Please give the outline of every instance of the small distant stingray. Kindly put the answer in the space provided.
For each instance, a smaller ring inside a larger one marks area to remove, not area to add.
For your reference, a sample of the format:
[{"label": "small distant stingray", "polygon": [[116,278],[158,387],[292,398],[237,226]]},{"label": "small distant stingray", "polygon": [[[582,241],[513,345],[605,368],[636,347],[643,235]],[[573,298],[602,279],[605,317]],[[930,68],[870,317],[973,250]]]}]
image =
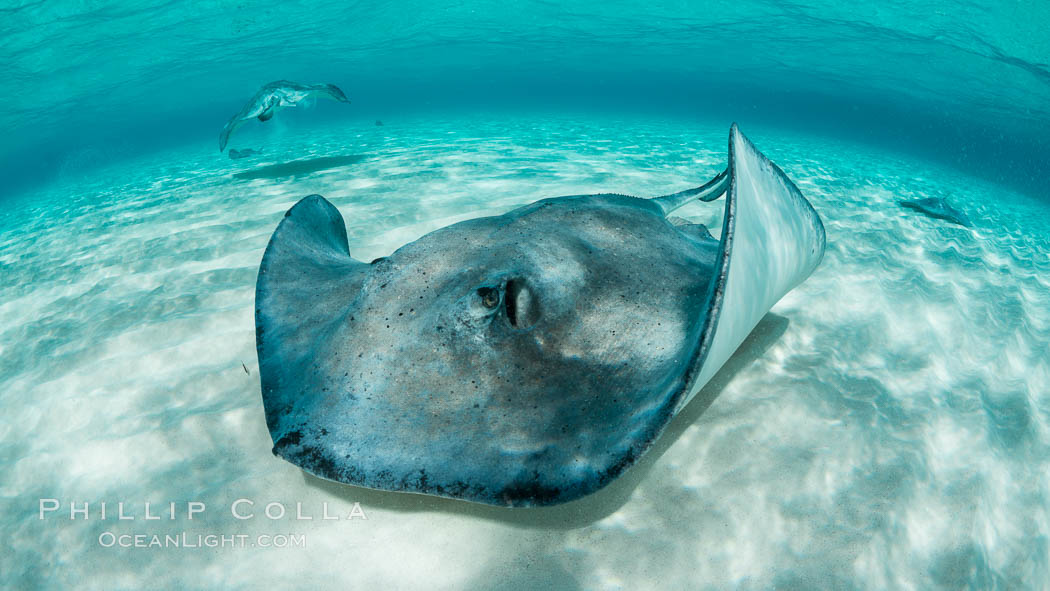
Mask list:
[{"label": "small distant stingray", "polygon": [[[496,216],[471,219],[436,230],[369,264],[352,258],[343,216],[319,194],[305,197],[285,214],[270,240],[260,266],[256,290],[256,335],[262,398],[274,454],[322,478],[380,490],[414,492],[505,506],[553,505],[577,499],[610,483],[649,450],[673,417],[709,382],[777,301],[811,274],[825,252],[825,230],[817,213],[786,175],[733,126],[730,132],[728,167],[704,186],[650,199],[608,193],[547,198]],[[686,203],[716,199],[726,197],[719,240],[715,240],[704,226],[666,216]]]},{"label": "small distant stingray", "polygon": [[233,174],[236,179],[274,179],[289,176],[302,175],[338,167],[347,166],[365,159],[366,155],[349,155],[345,156],[333,156],[299,160],[277,164],[258,167],[250,170]]},{"label": "small distant stingray", "polygon": [[230,159],[240,159],[260,154],[260,152],[250,148],[241,150],[233,149],[232,148],[228,154]]},{"label": "small distant stingray", "polygon": [[380,120],[376,120],[374,124],[376,126],[382,126],[384,125],[382,121]]},{"label": "small distant stingray", "polygon": [[224,150],[233,131],[251,119],[257,119],[262,122],[270,120],[278,109],[295,106],[305,99],[320,98],[327,98],[346,103],[350,102],[341,89],[331,84],[304,85],[284,80],[279,80],[263,86],[241,110],[238,114],[232,117],[224,127],[219,138],[220,152]]},{"label": "small distant stingray", "polygon": [[934,218],[941,219],[967,227],[971,227],[971,222],[964,213],[948,204],[944,198],[927,198],[916,200],[902,200],[898,202],[900,206],[918,211],[926,215]]}]

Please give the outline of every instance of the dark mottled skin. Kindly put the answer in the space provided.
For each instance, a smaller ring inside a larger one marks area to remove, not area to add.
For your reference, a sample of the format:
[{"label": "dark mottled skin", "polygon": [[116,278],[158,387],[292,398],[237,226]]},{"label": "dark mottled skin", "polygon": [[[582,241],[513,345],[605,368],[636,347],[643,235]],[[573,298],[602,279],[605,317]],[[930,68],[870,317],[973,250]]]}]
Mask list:
[{"label": "dark mottled skin", "polygon": [[373,488],[422,492],[498,504],[549,504],[575,498],[603,486],[639,457],[658,434],[685,387],[685,366],[695,353],[717,245],[704,230],[670,224],[654,202],[617,194],[546,199],[497,217],[476,219],[442,228],[368,265],[350,258],[340,214],[320,196],[309,197],[294,207],[276,232],[262,265],[257,295],[260,363],[268,423],[275,440],[274,452],[322,477]]}]

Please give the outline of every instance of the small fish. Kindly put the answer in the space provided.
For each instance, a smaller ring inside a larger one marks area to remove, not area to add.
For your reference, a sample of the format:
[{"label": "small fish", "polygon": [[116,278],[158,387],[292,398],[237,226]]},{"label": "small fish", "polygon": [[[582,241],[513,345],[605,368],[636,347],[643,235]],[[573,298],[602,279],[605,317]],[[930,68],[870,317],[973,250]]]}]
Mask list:
[{"label": "small fish", "polygon": [[242,367],[247,375],[250,375],[250,372],[244,363],[242,361]]}]

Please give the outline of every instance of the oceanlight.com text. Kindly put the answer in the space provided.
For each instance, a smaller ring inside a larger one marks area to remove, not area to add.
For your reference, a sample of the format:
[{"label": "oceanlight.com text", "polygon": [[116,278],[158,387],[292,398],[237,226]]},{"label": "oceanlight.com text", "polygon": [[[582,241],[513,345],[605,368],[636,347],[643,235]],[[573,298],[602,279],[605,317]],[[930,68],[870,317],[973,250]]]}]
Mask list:
[{"label": "oceanlight.com text", "polygon": [[185,532],[178,534],[119,534],[107,531],[99,535],[98,544],[103,547],[110,548],[160,549],[171,548],[187,549],[208,548],[306,548],[306,537],[302,534],[262,534],[254,536],[246,534],[192,534]]}]

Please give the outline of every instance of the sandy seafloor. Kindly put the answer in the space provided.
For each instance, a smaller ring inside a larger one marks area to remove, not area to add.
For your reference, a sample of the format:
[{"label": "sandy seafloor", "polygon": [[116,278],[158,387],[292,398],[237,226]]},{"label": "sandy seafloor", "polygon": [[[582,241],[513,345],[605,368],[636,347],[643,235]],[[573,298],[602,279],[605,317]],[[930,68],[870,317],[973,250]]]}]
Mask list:
[{"label": "sandy seafloor", "polygon": [[[96,170],[75,168],[54,184],[7,201],[0,219],[0,489],[4,553],[0,587],[128,588],[159,587],[521,588],[574,589],[1040,588],[1050,582],[1050,354],[1050,205],[952,170],[868,147],[741,126],[757,145],[794,179],[822,216],[828,232],[827,256],[815,274],[778,304],[749,341],[638,465],[607,489],[580,501],[547,509],[510,510],[411,495],[382,493],[323,482],[272,456],[262,410],[254,340],[253,301],[257,266],[271,233],[286,210],[305,194],[321,193],[342,210],[354,257],[368,262],[437,227],[555,195],[595,192],[657,195],[701,184],[724,165],[728,125],[639,118],[478,117],[349,123],[306,131],[280,126],[235,138],[232,147],[263,149],[259,157],[233,161],[215,151],[214,138]],[[97,540],[103,534],[303,534],[307,548],[105,548]],[[233,174],[298,158],[363,155],[345,166],[312,173],[240,179]],[[975,222],[969,230],[898,208],[895,200],[946,196]],[[267,520],[261,510],[270,502],[300,503],[313,520]],[[682,209],[683,216],[718,227],[724,201]],[[176,520],[144,521],[142,502],[178,503]],[[99,501],[126,502],[135,521],[99,520]],[[320,520],[322,503],[341,516],[359,501],[368,520]],[[254,500],[256,518],[237,521],[228,508],[239,497]],[[91,502],[91,519],[70,521],[68,502]],[[38,519],[39,498],[60,498],[62,510]],[[206,513],[187,520],[186,501],[206,502]]]}]

